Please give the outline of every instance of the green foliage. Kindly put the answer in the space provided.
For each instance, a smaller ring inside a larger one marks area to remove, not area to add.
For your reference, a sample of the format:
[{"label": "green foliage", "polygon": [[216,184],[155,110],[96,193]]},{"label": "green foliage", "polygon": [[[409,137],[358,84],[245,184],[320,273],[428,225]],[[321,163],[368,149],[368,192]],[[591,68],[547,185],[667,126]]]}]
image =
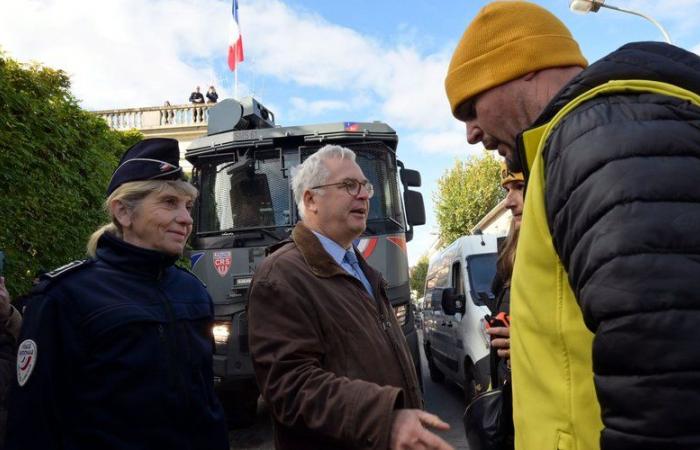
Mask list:
[{"label": "green foliage", "polygon": [[72,260],[84,258],[86,239],[106,219],[102,207],[106,187],[120,156],[129,145],[142,138],[139,132],[120,133],[109,129],[103,120],[81,109],[70,91],[70,80],[64,72],[41,66],[20,64],[0,53],[0,175],[0,249],[5,250],[7,257],[5,274],[11,294],[15,296],[27,290],[37,268],[53,269]]},{"label": "green foliage", "polygon": [[424,254],[418,261],[415,266],[411,268],[410,273],[410,286],[411,290],[417,292],[417,297],[419,298],[424,296],[425,284],[429,262],[428,257]]},{"label": "green foliage", "polygon": [[439,229],[440,246],[445,246],[461,236],[469,234],[471,230],[487,212],[493,208],[504,198],[505,194],[500,185],[499,162],[487,152],[480,157],[473,157],[466,161],[457,160],[454,167],[447,171],[438,181],[438,189],[434,196],[435,207]]}]

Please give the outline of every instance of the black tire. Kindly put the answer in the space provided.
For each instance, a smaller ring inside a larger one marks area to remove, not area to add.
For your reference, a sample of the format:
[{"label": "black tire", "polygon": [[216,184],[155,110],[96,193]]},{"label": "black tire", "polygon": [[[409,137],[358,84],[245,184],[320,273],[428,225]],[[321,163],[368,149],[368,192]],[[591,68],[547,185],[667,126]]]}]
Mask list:
[{"label": "black tire", "polygon": [[469,405],[473,400],[480,392],[477,392],[477,384],[476,379],[474,373],[474,365],[469,361],[465,361],[465,377],[463,389],[464,391],[465,405]]},{"label": "black tire", "polygon": [[428,365],[430,378],[433,382],[437,383],[441,383],[445,380],[445,375],[437,368],[433,360],[430,348],[429,346],[425,346],[425,353]]}]

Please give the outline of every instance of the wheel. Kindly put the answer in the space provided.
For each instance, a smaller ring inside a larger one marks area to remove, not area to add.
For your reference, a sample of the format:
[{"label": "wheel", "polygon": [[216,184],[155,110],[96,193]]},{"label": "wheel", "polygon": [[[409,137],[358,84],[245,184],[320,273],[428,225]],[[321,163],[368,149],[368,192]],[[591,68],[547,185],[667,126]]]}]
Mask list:
[{"label": "wheel", "polygon": [[463,389],[464,391],[465,405],[469,405],[473,400],[480,392],[477,391],[477,384],[476,379],[474,373],[474,365],[469,361],[465,361],[465,377]]},{"label": "wheel", "polygon": [[430,378],[433,382],[437,383],[441,383],[445,380],[445,375],[437,368],[433,360],[430,348],[429,346],[425,346],[425,353],[428,365]]}]

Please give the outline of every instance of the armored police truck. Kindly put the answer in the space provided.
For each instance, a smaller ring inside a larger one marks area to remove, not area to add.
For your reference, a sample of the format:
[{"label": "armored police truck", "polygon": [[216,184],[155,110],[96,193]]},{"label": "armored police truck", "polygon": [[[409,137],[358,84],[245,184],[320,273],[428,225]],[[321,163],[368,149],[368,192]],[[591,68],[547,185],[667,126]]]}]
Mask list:
[{"label": "armored police truck", "polygon": [[405,168],[396,157],[398,138],[394,129],[381,122],[363,123],[351,122],[285,127],[275,126],[274,115],[254,99],[246,98],[238,102],[229,98],[209,109],[208,134],[192,142],[185,156],[193,166],[193,182],[201,192],[193,213],[194,227],[190,257],[193,272],[205,282],[214,301],[216,321],[213,330],[215,341],[214,371],[217,391],[231,420],[239,425],[254,419],[259,394],[255,381],[249,351],[246,309],[248,287],[255,269],[263,258],[266,247],[288,237],[299,216],[290,187],[292,170],[325,144],[338,144],[352,149],[357,155],[357,163],[375,187],[375,194],[371,199],[366,231],[356,244],[370,265],[381,271],[388,283],[389,298],[413,353],[416,370],[420,368],[418,346],[411,306],[406,242],[412,238],[413,226],[425,224],[425,216],[422,195],[408,188],[420,186],[420,173]]}]

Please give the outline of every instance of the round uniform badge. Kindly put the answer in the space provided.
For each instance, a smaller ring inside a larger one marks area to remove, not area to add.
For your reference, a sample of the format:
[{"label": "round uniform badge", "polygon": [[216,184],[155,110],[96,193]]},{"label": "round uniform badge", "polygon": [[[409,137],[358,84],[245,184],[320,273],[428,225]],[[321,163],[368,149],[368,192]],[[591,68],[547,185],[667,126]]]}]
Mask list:
[{"label": "round uniform badge", "polygon": [[17,377],[19,386],[24,386],[28,380],[36,364],[37,356],[37,345],[32,339],[26,339],[19,345],[17,357]]}]

